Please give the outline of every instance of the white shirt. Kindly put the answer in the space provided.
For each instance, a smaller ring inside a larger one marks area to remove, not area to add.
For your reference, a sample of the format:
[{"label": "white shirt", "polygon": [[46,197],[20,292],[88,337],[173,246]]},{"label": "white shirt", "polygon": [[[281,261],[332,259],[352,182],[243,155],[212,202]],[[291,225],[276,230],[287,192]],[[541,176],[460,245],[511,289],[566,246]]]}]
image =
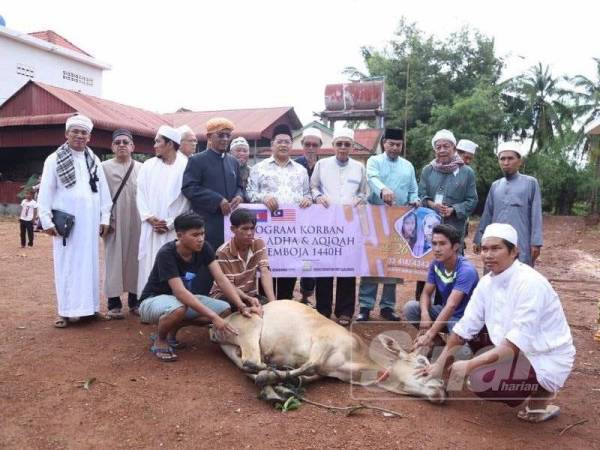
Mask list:
[{"label": "white shirt", "polygon": [[482,278],[474,291],[461,320],[454,327],[453,331],[467,341],[471,339],[486,325],[492,344],[498,346],[504,338],[517,346],[530,362],[536,372],[538,381],[543,388],[551,392],[557,392],[564,384],[572,368],[575,352],[569,327],[558,296],[546,278],[530,267],[516,260],[508,269],[497,275],[489,273]]},{"label": "white shirt", "polygon": [[30,200],[23,199],[21,203],[21,210],[20,219],[26,221],[33,221],[34,211],[37,207],[37,203],[34,199]]},{"label": "white shirt", "polygon": [[341,165],[337,162],[336,155],[317,161],[311,179],[311,187],[313,198],[316,200],[319,196],[324,195],[333,203],[351,205],[355,203],[357,199],[366,201],[366,169],[361,163],[349,158],[345,165]]}]

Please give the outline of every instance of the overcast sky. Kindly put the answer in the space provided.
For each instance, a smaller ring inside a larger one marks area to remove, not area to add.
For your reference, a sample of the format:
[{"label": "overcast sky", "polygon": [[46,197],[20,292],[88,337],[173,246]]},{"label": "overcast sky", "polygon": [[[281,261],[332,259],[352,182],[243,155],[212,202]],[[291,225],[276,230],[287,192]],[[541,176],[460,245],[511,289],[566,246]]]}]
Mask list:
[{"label": "overcast sky", "polygon": [[20,0],[0,3],[0,12],[10,29],[26,32],[52,29],[98,59],[113,66],[104,76],[103,97],[119,102],[159,112],[171,112],[181,107],[196,110],[203,110],[282,106],[293,106],[304,124],[312,119],[312,112],[324,109],[323,92],[326,84],[345,80],[341,72],[346,65],[365,68],[359,51],[361,46],[383,47],[392,37],[401,16],[415,22],[426,32],[443,37],[467,24],[496,39],[497,55],[508,56],[508,74],[515,74],[540,61],[550,65],[555,75],[582,73],[594,77],[594,57],[600,57],[600,42],[597,38],[600,2],[571,0],[563,7],[543,1],[505,0],[501,2],[462,1],[442,2],[423,0],[413,2],[368,0],[243,1],[185,2],[180,0],[133,2],[108,0],[89,2]]}]

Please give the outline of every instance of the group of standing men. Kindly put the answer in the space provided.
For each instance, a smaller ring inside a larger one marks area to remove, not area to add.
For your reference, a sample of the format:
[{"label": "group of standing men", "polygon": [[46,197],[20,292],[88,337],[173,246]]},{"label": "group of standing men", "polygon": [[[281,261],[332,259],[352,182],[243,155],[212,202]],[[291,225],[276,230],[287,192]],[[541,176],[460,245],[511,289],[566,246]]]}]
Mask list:
[{"label": "group of standing men", "polygon": [[[241,137],[230,143],[234,126],[228,119],[214,118],[207,123],[208,149],[193,155],[198,140],[189,128],[159,127],[154,146],[156,156],[141,164],[133,160],[134,142],[130,130],[115,130],[111,147],[116,158],[102,163],[87,146],[94,126],[88,118],[78,115],[66,120],[66,142],[45,160],[38,201],[42,228],[54,238],[54,256],[58,311],[55,326],[61,328],[83,316],[100,316],[98,234],[105,239],[108,317],[123,318],[121,295],[127,292],[129,311],[159,326],[152,350],[163,362],[176,360],[173,349],[182,345],[175,337],[183,323],[206,323],[207,317],[219,332],[234,332],[220,317],[236,309],[246,316],[260,310],[255,274],[260,271],[264,301],[293,297],[296,278],[271,277],[263,241],[254,238],[255,218],[245,210],[235,209],[243,202],[262,203],[274,214],[286,203],[306,208],[315,203],[326,208],[333,204],[351,205],[424,206],[437,211],[443,223],[434,228],[432,246],[436,261],[430,266],[429,277],[417,299],[405,306],[405,316],[420,328],[441,330],[440,318],[446,320],[450,338],[438,362],[424,371],[424,375],[440,375],[452,349],[488,330],[493,350],[467,364],[456,363],[468,376],[484,365],[515,352],[524,354],[533,367],[530,379],[542,392],[519,414],[524,420],[539,421],[554,417],[559,410],[548,403],[551,394],[561,387],[570,371],[574,350],[559,299],[543,277],[520,262],[533,267],[542,245],[541,195],[536,179],[519,173],[522,157],[519,144],[504,143],[497,152],[504,176],[492,184],[475,238],[475,253],[482,252],[489,274],[477,285],[478,275],[461,253],[468,219],[478,204],[474,171],[469,166],[477,147],[471,140],[458,142],[449,130],[439,130],[432,139],[435,158],[423,168],[418,184],[413,165],[401,156],[404,142],[403,130],[387,128],[380,140],[384,153],[370,157],[365,167],[350,157],[355,132],[348,128],[337,128],[333,135],[334,155],[317,161],[315,155],[324,142],[319,129],[305,128],[301,141],[306,155],[298,161],[291,160],[293,136],[289,126],[277,125],[272,132],[271,156],[251,168],[247,166],[249,144]],[[337,277],[334,309],[333,278],[306,279],[301,282],[304,300],[315,289],[317,311],[328,317],[334,312],[340,325],[349,325],[355,313],[356,277]],[[380,311],[382,318],[396,321],[395,280],[363,277],[359,289],[359,321],[367,321],[374,306],[378,283],[384,283]],[[233,239],[224,243],[224,215],[231,215]],[[435,333],[428,332],[416,339],[415,348],[432,342]],[[73,216],[75,225],[66,230],[58,217]],[[442,296],[442,305],[435,309],[431,303],[435,291]],[[208,297],[210,293],[228,302]]]}]

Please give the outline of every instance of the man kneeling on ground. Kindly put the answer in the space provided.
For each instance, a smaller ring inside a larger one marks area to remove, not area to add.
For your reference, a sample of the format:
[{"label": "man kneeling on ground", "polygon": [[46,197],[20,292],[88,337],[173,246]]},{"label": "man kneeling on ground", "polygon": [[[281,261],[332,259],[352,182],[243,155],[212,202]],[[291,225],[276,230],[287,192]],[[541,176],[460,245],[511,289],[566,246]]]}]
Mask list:
[{"label": "man kneeling on ground", "polygon": [[[235,286],[237,293],[243,301],[258,306],[259,302],[263,304],[275,300],[272,275],[270,270],[266,246],[263,240],[255,237],[256,223],[256,215],[248,209],[237,209],[230,215],[231,229],[233,235],[232,239],[220,246],[216,253],[218,262],[222,271],[230,282]],[[228,299],[225,293],[218,284],[214,284],[211,293],[211,297],[226,300]],[[256,275],[258,271],[260,282],[265,295],[258,296]]]},{"label": "man kneeling on ground", "polygon": [[[177,234],[177,239],[162,246],[157,255],[147,283],[140,298],[141,304],[139,308],[142,323],[157,324],[157,334],[151,338],[154,342],[151,350],[161,361],[168,362],[178,359],[173,349],[184,347],[176,338],[176,333],[181,327],[189,325],[207,325],[212,323],[217,331],[237,334],[237,330],[222,319],[231,313],[230,304],[234,306],[246,317],[250,317],[252,313],[263,314],[260,305],[246,305],[240,298],[235,288],[224,275],[215,259],[214,251],[209,244],[205,242],[205,228],[203,219],[195,213],[183,213],[174,220],[174,227]],[[190,292],[191,282],[205,265],[230,302],[227,302],[200,295],[195,295]]]},{"label": "man kneeling on ground", "polygon": [[529,266],[518,261],[517,233],[511,225],[496,223],[487,226],[482,238],[482,256],[485,266],[490,272],[482,278],[475,290],[461,320],[455,325],[444,349],[436,362],[422,371],[423,375],[439,378],[447,365],[453,349],[468,341],[474,351],[488,341],[488,350],[467,361],[456,361],[450,367],[449,387],[460,389],[465,378],[471,391],[480,397],[505,403],[514,407],[525,402],[525,407],[517,413],[517,418],[531,422],[541,422],[557,416],[560,410],[558,406],[551,405],[550,401],[564,384],[571,371],[575,353],[569,328],[558,296],[546,278]]},{"label": "man kneeling on ground", "polygon": [[[433,227],[432,242],[432,247],[435,259],[430,263],[428,277],[419,302],[414,300],[407,302],[404,308],[404,315],[407,320],[419,328],[419,335],[415,341],[413,349],[422,348],[428,351],[435,341],[440,332],[450,332],[463,315],[466,307],[479,279],[476,268],[465,257],[458,255],[461,238],[460,233],[452,226],[444,224]],[[432,305],[431,300],[435,290],[441,296],[441,304]]]}]

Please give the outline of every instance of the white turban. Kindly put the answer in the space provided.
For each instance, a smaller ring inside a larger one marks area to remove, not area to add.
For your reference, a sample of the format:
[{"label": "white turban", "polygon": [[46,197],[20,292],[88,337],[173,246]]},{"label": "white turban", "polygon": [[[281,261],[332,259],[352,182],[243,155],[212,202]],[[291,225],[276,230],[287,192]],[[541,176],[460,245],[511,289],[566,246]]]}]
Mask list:
[{"label": "white turban", "polygon": [[80,128],[84,129],[91,133],[93,128],[93,124],[91,120],[87,117],[83,115],[76,115],[67,119],[66,124],[66,129],[67,131],[72,127],[76,126]]},{"label": "white turban", "polygon": [[456,146],[457,150],[460,150],[474,155],[475,154],[478,147],[478,145],[472,141],[470,140],[465,139],[461,139]]},{"label": "white turban", "polygon": [[342,138],[347,138],[351,140],[354,140],[354,131],[351,129],[346,127],[342,127],[335,130],[334,130],[332,142],[335,142],[337,139]]},{"label": "white turban", "polygon": [[511,141],[507,142],[504,142],[499,144],[497,152],[498,157],[502,152],[507,151],[512,151],[516,153],[522,158],[523,154],[522,147],[520,143],[515,141]]},{"label": "white turban", "polygon": [[245,148],[249,149],[249,145],[247,141],[244,137],[238,137],[233,140],[230,145],[230,149],[232,149],[236,147],[245,147]]},{"label": "white turban", "polygon": [[516,246],[518,245],[518,237],[517,232],[510,224],[498,223],[492,223],[486,227],[482,237],[482,243],[486,238],[493,237],[500,238],[505,240],[511,243]]},{"label": "white turban", "polygon": [[180,145],[181,137],[180,132],[172,127],[165,125],[161,125],[156,135],[160,135],[169,139]]},{"label": "white turban", "polygon": [[187,133],[191,133],[195,135],[194,130],[193,132],[192,128],[185,124],[176,129],[180,134],[180,136],[182,136]]},{"label": "white turban", "polygon": [[452,142],[455,146],[456,144],[456,139],[452,132],[448,130],[444,129],[437,131],[432,140],[432,147],[436,148],[435,147],[435,143],[439,140],[446,140]]},{"label": "white turban", "polygon": [[321,131],[318,129],[314,127],[309,127],[304,130],[302,134],[302,139],[309,136],[318,138],[321,142],[323,142],[322,135]]}]

